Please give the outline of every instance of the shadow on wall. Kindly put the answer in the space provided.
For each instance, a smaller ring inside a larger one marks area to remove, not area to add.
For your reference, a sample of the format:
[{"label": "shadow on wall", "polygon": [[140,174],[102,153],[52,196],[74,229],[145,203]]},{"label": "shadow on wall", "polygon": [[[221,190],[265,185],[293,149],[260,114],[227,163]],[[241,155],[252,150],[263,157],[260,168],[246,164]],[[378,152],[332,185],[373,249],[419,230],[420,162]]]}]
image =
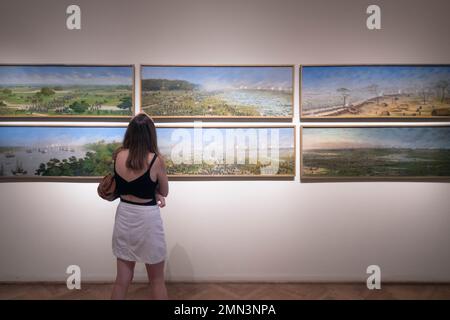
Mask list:
[{"label": "shadow on wall", "polygon": [[[170,252],[169,256],[167,260],[166,276],[166,280],[171,281],[194,281],[194,271],[188,255],[185,248],[177,243]],[[177,275],[175,280],[173,279],[173,275]]]}]

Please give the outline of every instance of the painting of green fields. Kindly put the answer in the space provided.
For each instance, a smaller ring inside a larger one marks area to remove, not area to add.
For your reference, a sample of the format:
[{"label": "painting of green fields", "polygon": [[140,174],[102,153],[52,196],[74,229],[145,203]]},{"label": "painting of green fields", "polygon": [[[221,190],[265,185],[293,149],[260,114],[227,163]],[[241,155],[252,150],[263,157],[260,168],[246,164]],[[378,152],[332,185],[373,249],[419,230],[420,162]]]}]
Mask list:
[{"label": "painting of green fields", "polygon": [[340,179],[375,178],[450,178],[450,126],[423,126],[413,127],[404,126],[400,127],[303,127],[301,135],[302,153],[301,178],[335,178]]},{"label": "painting of green fields", "polygon": [[114,117],[132,116],[133,112],[133,66],[83,66],[29,65],[20,66],[6,65],[0,65],[0,118],[21,117]]},{"label": "painting of green fields", "polygon": [[230,117],[251,118],[291,118],[293,114],[293,66],[141,66],[141,85],[142,93],[141,100],[142,110],[154,117],[189,117],[212,118]]},{"label": "painting of green fields", "polygon": [[176,128],[160,127],[158,131],[158,140],[161,152],[164,156],[168,174],[175,177],[191,176],[202,177],[289,177],[295,177],[295,129],[291,127],[267,127],[249,128],[241,127],[199,128]]},{"label": "painting of green fields", "polygon": [[[172,177],[219,177],[242,176],[293,177],[295,169],[294,127],[276,128],[177,128],[161,127],[156,129],[161,154],[165,161],[168,175]],[[53,181],[86,178],[98,179],[113,170],[112,154],[122,143],[126,126],[116,126],[0,126],[0,181],[46,180],[48,178]]]}]

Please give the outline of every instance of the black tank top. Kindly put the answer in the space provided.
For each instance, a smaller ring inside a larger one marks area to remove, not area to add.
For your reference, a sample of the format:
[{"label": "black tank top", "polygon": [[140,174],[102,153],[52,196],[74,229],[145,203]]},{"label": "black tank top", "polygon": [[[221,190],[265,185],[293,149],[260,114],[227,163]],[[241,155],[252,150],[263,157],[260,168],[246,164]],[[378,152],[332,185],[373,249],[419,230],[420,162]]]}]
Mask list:
[{"label": "black tank top", "polygon": [[130,181],[127,181],[124,179],[116,172],[115,163],[114,164],[114,169],[116,185],[117,191],[119,195],[133,195],[137,197],[147,199],[152,198],[152,204],[156,204],[155,193],[157,182],[152,181],[150,177],[150,171],[152,166],[156,159],[157,155],[155,154],[146,172],[137,178]]}]

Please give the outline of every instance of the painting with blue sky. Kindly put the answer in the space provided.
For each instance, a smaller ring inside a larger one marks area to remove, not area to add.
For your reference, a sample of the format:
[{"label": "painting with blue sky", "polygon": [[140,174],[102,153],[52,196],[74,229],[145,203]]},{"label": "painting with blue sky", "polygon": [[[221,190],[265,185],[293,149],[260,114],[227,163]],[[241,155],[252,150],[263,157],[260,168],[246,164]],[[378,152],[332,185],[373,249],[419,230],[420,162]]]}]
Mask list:
[{"label": "painting with blue sky", "polygon": [[450,117],[450,65],[376,65],[354,66],[302,66],[301,71],[301,117],[306,118],[429,118]]},{"label": "painting with blue sky", "polygon": [[302,177],[352,178],[367,177],[450,177],[450,126],[400,126],[398,127],[303,127],[301,144],[302,156]]},{"label": "painting with blue sky", "polygon": [[[224,128],[158,127],[157,132],[159,149],[166,162],[167,171],[170,176],[204,176],[208,177],[235,176],[294,176],[295,164],[295,136],[293,127],[267,128]],[[87,177],[102,177],[112,170],[112,154],[121,145],[126,130],[124,126],[0,126],[0,178],[16,178],[20,180],[22,177],[37,179],[44,177],[62,178]]]},{"label": "painting with blue sky", "polygon": [[0,65],[0,117],[118,117],[131,116],[133,112],[134,71],[132,66],[90,66],[50,65]]},{"label": "painting with blue sky", "polygon": [[125,127],[85,127],[81,126],[73,127],[51,126],[0,126],[0,177],[45,176],[59,177],[64,176],[74,177],[79,176],[102,176],[109,172],[112,163],[111,159],[112,153],[121,143],[125,131]]},{"label": "painting with blue sky", "polygon": [[291,127],[244,128],[220,127],[218,128],[158,128],[158,140],[160,151],[165,157],[166,165],[169,175],[178,176],[206,176],[210,177],[233,176],[285,176],[293,177],[295,170],[295,129]]},{"label": "painting with blue sky", "polygon": [[199,117],[203,118],[238,117],[254,117],[258,118],[271,117],[291,118],[293,106],[293,66],[141,66],[141,83],[142,93],[141,100],[142,110],[155,117]]}]

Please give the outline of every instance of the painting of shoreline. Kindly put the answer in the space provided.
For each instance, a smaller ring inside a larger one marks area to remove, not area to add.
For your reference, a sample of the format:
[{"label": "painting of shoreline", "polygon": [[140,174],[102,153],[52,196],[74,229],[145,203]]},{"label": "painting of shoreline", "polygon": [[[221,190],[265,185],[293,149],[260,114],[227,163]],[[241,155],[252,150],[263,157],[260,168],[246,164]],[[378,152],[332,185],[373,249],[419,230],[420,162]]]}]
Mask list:
[{"label": "painting of shoreline", "polygon": [[121,145],[125,129],[124,127],[68,127],[50,126],[46,127],[28,126],[0,126],[0,178],[7,177],[59,177],[63,176],[74,177],[92,177],[103,176],[111,171],[112,165],[111,158],[113,151]]},{"label": "painting of shoreline", "polygon": [[205,118],[293,118],[293,66],[141,66],[141,100],[142,110],[155,118],[171,118],[182,117]]},{"label": "painting of shoreline", "polygon": [[450,127],[446,126],[390,127],[312,127],[308,126],[301,129],[301,178],[359,179],[363,178],[425,178],[429,177],[450,178]]},{"label": "painting of shoreline", "polygon": [[[165,160],[169,176],[225,177],[230,176],[294,176],[295,166],[295,131],[294,127],[272,128],[206,128],[201,129],[164,127],[157,129],[159,148]],[[112,171],[112,154],[121,144],[126,128],[122,126],[109,127],[95,126],[48,126],[44,127],[32,126],[0,126],[0,181],[22,181],[26,178],[33,180],[48,178],[64,181],[76,180],[81,177],[98,178]]]},{"label": "painting of shoreline", "polygon": [[0,118],[29,117],[35,118],[44,117],[56,118],[61,117],[67,118],[86,117],[118,117],[131,116],[133,112],[133,92],[134,72],[132,66],[85,66],[53,65],[0,65]]},{"label": "painting of shoreline", "polygon": [[301,115],[302,119],[351,118],[443,118],[450,117],[450,65],[365,65],[356,66],[302,66],[301,71]]}]

